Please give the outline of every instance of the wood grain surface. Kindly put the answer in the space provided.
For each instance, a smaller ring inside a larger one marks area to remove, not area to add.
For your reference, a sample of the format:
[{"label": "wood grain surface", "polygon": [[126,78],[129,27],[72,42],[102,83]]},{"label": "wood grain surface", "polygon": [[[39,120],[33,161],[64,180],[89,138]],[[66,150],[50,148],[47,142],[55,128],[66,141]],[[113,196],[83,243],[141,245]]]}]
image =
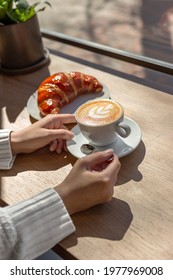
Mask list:
[{"label": "wood grain surface", "polygon": [[[54,249],[65,258],[84,259],[173,259],[173,153],[172,149],[173,137],[173,96],[162,91],[156,90],[151,87],[126,79],[122,76],[109,73],[92,67],[55,54],[50,54],[51,63],[38,71],[29,74],[12,76],[1,74],[0,83],[1,128],[10,128],[17,130],[28,125],[35,120],[29,116],[26,106],[27,100],[37,88],[40,82],[49,75],[59,71],[81,71],[95,76],[107,86],[111,93],[111,98],[119,102],[123,105],[126,116],[131,118],[138,123],[142,131],[142,140],[137,148],[129,155],[120,159],[122,165],[115,188],[113,199],[109,202],[72,216],[77,231],[59,243]],[[52,188],[64,179],[76,160],[70,153],[65,152],[60,155],[50,152],[47,147],[30,154],[22,154],[17,156],[13,168],[8,171],[0,171],[0,195],[2,204],[11,205],[36,194],[47,188]]]}]

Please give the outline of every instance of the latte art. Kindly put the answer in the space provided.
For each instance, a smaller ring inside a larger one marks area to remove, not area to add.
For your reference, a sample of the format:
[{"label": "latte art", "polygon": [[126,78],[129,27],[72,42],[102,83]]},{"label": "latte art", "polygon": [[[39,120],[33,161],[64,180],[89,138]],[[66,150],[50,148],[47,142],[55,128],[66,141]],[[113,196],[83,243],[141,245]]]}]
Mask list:
[{"label": "latte art", "polygon": [[122,111],[122,107],[117,103],[110,100],[106,100],[101,99],[103,100],[96,100],[88,102],[82,105],[77,111],[77,118],[81,123],[86,124],[92,126],[97,126],[107,124],[115,121],[120,118],[123,112]]},{"label": "latte art", "polygon": [[91,109],[88,113],[88,115],[92,118],[96,119],[98,118],[102,118],[102,119],[106,117],[107,115],[108,117],[110,113],[111,115],[111,110],[115,107],[111,104],[107,104],[109,105],[101,106],[101,107],[98,105],[92,108]]}]

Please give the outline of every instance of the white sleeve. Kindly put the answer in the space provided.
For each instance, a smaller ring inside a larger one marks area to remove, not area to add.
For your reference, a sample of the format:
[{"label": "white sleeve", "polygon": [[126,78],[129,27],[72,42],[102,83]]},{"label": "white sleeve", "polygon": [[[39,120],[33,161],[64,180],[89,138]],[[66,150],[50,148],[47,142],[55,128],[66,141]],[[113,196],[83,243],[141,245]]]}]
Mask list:
[{"label": "white sleeve", "polygon": [[12,206],[8,206],[0,209],[0,259],[34,259],[42,254],[51,248],[56,244],[75,231],[74,225],[60,197],[54,189],[49,189],[37,195],[32,198]]},{"label": "white sleeve", "polygon": [[15,156],[12,155],[12,153],[10,143],[10,136],[11,130],[7,129],[0,129],[0,170],[5,169],[11,169],[11,168],[13,165],[14,159],[15,161]]}]

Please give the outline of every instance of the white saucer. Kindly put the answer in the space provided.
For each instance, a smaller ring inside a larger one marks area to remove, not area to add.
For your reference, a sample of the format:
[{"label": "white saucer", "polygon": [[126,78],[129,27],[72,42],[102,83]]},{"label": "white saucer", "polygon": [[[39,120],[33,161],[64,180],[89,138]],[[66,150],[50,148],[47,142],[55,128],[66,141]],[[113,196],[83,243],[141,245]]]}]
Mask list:
[{"label": "white saucer", "polygon": [[[64,114],[69,113],[73,114],[79,106],[88,101],[94,99],[99,99],[104,98],[102,99],[107,99],[110,97],[110,93],[107,87],[104,84],[102,92],[96,93],[89,93],[79,96],[70,103],[66,105],[61,109],[61,113]],[[37,103],[37,92],[34,92],[30,97],[27,102],[27,108],[28,112],[34,119],[38,120],[42,118]]]},{"label": "white saucer", "polygon": [[[131,133],[130,134],[127,138],[123,138],[119,136],[118,137],[115,142],[108,146],[102,147],[95,146],[95,151],[99,151],[109,149],[109,148],[113,149],[115,154],[120,158],[129,154],[136,149],[140,142],[142,137],[141,130],[139,126],[136,122],[129,118],[125,117],[124,122],[129,125],[131,129]],[[77,158],[80,158],[86,155],[80,149],[83,144],[88,144],[89,142],[83,135],[80,131],[78,126],[76,125],[77,126],[73,127],[72,131],[75,135],[73,139],[74,140],[67,141],[67,147],[70,153]]]}]

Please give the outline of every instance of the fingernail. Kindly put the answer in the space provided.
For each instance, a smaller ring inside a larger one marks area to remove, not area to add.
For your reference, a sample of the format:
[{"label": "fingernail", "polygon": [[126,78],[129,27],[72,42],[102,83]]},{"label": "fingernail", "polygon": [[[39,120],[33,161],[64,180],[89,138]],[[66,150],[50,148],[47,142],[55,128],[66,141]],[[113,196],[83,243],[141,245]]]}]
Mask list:
[{"label": "fingernail", "polygon": [[114,151],[112,150],[114,149],[109,149],[105,150],[105,153],[108,155],[112,155]]},{"label": "fingernail", "polygon": [[54,150],[52,146],[50,146],[49,149],[51,152]]},{"label": "fingernail", "polygon": [[75,136],[73,132],[69,131],[71,132],[69,134],[72,139],[74,136]]}]

